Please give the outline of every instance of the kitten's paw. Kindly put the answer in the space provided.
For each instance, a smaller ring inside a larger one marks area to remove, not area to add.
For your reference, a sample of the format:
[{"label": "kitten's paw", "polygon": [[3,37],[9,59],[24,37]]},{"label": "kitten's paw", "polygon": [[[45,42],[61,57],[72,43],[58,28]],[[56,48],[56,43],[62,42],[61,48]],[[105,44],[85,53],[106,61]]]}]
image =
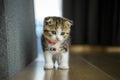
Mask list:
[{"label": "kitten's paw", "polygon": [[66,70],[69,69],[69,66],[67,65],[60,65],[59,64],[58,69]]},{"label": "kitten's paw", "polygon": [[53,64],[45,64],[44,69],[46,70],[53,69]]}]

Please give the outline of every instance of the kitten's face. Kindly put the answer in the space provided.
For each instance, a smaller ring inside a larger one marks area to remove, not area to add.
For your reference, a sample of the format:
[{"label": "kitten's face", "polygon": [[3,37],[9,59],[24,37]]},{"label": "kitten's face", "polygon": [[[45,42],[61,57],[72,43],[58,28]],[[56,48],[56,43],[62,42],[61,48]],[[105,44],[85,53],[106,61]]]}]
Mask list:
[{"label": "kitten's face", "polygon": [[72,24],[72,21],[65,18],[55,17],[46,17],[44,21],[44,36],[49,39],[53,41],[57,41],[62,42],[68,38],[70,33],[70,28]]}]

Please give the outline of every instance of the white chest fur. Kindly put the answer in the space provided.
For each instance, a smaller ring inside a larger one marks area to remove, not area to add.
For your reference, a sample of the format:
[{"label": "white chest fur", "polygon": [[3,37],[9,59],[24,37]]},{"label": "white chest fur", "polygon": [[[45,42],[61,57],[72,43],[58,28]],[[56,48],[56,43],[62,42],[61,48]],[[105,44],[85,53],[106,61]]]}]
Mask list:
[{"label": "white chest fur", "polygon": [[55,54],[59,52],[60,52],[60,46],[61,44],[60,43],[56,43],[55,45],[48,44],[48,49],[50,52],[51,53]]}]

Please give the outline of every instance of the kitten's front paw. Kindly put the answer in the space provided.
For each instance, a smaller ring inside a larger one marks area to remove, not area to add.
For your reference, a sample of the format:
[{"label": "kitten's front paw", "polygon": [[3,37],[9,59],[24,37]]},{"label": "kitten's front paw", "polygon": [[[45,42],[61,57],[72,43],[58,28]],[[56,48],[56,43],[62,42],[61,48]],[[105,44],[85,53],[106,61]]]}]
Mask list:
[{"label": "kitten's front paw", "polygon": [[45,70],[52,69],[53,69],[53,64],[45,64],[44,68]]},{"label": "kitten's front paw", "polygon": [[58,69],[66,70],[64,69],[69,69],[69,66],[64,64],[65,65],[60,65],[59,64]]}]

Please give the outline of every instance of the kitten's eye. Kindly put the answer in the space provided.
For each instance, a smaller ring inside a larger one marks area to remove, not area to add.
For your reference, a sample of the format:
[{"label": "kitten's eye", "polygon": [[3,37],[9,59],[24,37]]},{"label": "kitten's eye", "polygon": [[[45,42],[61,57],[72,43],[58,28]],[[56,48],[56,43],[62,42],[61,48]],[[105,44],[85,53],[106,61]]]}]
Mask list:
[{"label": "kitten's eye", "polygon": [[51,31],[52,34],[56,34],[56,31]]},{"label": "kitten's eye", "polygon": [[61,35],[64,35],[65,33],[66,32],[62,32]]}]

